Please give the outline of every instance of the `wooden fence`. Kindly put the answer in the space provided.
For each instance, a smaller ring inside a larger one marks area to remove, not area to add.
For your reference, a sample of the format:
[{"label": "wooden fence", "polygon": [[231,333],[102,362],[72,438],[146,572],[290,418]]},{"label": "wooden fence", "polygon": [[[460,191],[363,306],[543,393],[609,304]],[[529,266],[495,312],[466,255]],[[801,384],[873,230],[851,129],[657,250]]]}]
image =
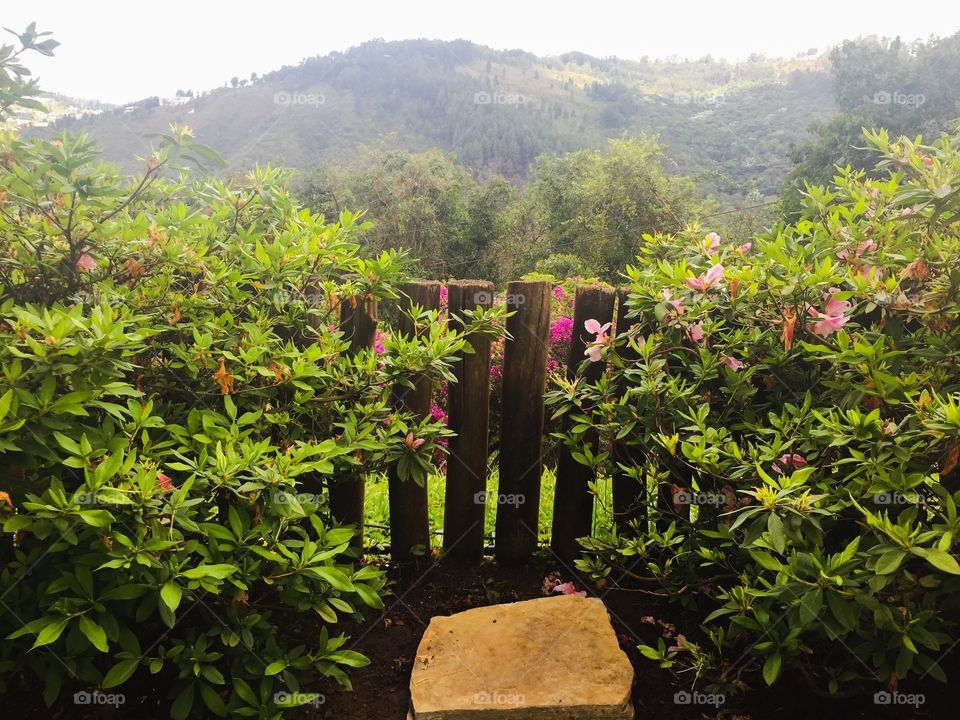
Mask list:
[{"label": "wooden fence", "polygon": [[[514,312],[505,325],[510,337],[504,345],[498,497],[523,497],[523,502],[495,503],[495,557],[502,562],[523,562],[536,550],[543,460],[544,394],[546,389],[552,287],[547,281],[518,281],[509,283],[506,294],[508,309]],[[467,338],[476,352],[464,355],[452,369],[458,381],[447,386],[448,427],[456,434],[449,440],[443,525],[443,553],[463,560],[480,561],[484,550],[484,501],[479,500],[487,485],[490,412],[490,340],[478,337]],[[591,534],[594,499],[589,486],[595,479],[591,469],[577,462],[562,446],[557,467],[550,547],[561,559],[572,560],[578,553],[577,538]],[[410,560],[416,546],[429,546],[427,488],[399,478],[393,470],[388,475],[391,554],[396,561]],[[566,371],[572,378],[585,357],[584,321],[591,318],[610,323],[625,326],[625,292],[595,285],[578,286],[574,306],[573,331]],[[364,480],[359,477],[338,479],[329,485],[331,511],[338,520],[358,525],[361,544],[364,513]],[[342,306],[340,321],[352,351],[373,345],[378,316],[375,300]],[[492,305],[494,289],[490,282],[458,279],[447,284],[449,326],[462,330],[455,317],[463,311]],[[636,501],[646,490],[633,478],[617,471],[612,478],[613,513],[620,527],[643,512],[646,503]],[[430,413],[431,383],[428,378],[415,379],[415,389],[403,388],[394,392],[394,403],[422,419]],[[401,310],[416,305],[429,310],[440,308],[440,282],[422,280],[402,287]],[[612,458],[628,464],[631,450],[613,443]],[[402,313],[396,330],[409,334],[415,331],[408,317]],[[590,364],[586,376],[595,381],[604,371],[604,363]],[[586,438],[596,447],[598,440],[595,434]]]}]

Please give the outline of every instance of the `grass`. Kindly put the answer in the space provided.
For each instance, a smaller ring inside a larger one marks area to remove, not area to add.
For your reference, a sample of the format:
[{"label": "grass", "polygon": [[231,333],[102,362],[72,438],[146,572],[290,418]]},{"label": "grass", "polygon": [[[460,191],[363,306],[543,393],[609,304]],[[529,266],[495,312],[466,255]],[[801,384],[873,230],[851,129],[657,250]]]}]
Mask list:
[{"label": "grass", "polygon": [[[367,542],[374,547],[382,547],[389,544],[389,512],[388,485],[385,473],[367,479],[365,513]],[[445,475],[435,474],[428,477],[428,506],[431,546],[438,547],[442,545],[445,489]],[[556,480],[554,468],[545,467],[541,479],[541,494],[538,512],[538,533],[541,544],[549,543],[552,523],[552,513]],[[597,489],[599,497],[594,507],[594,528],[607,524],[610,518],[611,496],[611,484],[608,476],[598,480]],[[495,522],[495,505],[489,504],[485,506],[485,536],[487,545],[493,545]],[[491,495],[497,494],[498,482],[498,468],[492,468],[487,479],[487,492]]]}]

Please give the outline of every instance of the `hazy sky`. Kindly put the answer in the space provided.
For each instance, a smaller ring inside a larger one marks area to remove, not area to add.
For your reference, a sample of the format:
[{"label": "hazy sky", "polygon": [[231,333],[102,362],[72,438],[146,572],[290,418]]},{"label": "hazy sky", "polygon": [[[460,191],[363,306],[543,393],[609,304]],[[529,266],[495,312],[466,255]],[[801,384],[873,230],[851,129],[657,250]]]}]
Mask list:
[{"label": "hazy sky", "polygon": [[302,58],[348,48],[378,36],[388,40],[413,38],[466,39],[496,48],[520,48],[539,54],[555,54],[577,49],[596,56],[697,58],[707,54],[735,61],[754,52],[789,57],[813,47],[821,50],[844,39],[863,35],[900,36],[906,41],[960,31],[960,3],[956,0],[872,0],[863,3],[846,0],[617,0],[436,0],[354,0],[331,2],[180,0],[153,2],[130,0],[1,0],[0,25],[19,30],[32,20],[62,43],[54,59],[30,57],[29,63],[45,90],[120,103],[153,95],[170,96],[179,88],[203,89],[223,85],[233,74],[243,77],[299,62]]}]

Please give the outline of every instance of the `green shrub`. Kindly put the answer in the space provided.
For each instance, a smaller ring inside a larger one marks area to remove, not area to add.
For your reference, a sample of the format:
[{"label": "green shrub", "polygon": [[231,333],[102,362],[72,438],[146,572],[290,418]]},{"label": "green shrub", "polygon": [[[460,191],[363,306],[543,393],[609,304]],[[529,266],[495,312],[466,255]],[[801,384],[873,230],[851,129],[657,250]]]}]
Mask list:
[{"label": "green shrub", "polygon": [[[336,623],[382,607],[383,574],[373,566],[359,566],[351,526],[341,526],[329,513],[327,489],[332,482],[398,465],[404,478],[423,482],[445,427],[393,410],[389,390],[419,373],[444,377],[456,353],[469,349],[462,337],[446,332],[435,313],[421,316],[423,338],[393,337],[380,357],[371,351],[348,352],[349,340],[338,328],[340,305],[396,298],[404,260],[396,253],[361,259],[357,239],[367,226],[345,211],[333,225],[291,204],[284,173],[267,167],[233,181],[189,181],[183,161],[216,162],[215,153],[192,142],[188,129],[175,127],[148,159],[141,179],[131,182],[97,161],[97,152],[83,136],[65,136],[55,142],[3,138],[0,158],[0,518],[3,526],[0,579],[0,682],[17,682],[27,668],[43,681],[47,705],[66,692],[88,688],[145,687],[176,717],[218,715],[276,717],[284,704],[310,702],[306,684],[324,675],[350,686],[344,670],[368,663],[335,630]],[[468,321],[468,331],[488,326],[482,315]]]},{"label": "green shrub", "polygon": [[727,244],[714,235],[648,236],[637,266],[628,268],[634,324],[612,340],[598,338],[613,369],[598,383],[561,384],[549,394],[557,412],[574,418],[566,440],[584,463],[608,473],[611,455],[589,451],[582,438],[591,426],[626,444],[633,461],[621,465],[653,494],[637,500],[651,511],[628,532],[583,540],[586,552],[578,567],[599,578],[631,577],[643,591],[675,602],[700,617],[703,641],[688,637],[641,650],[667,667],[694,667],[728,689],[759,675],[772,684],[788,664],[832,691],[861,679],[886,682],[926,674],[944,680],[939,662],[958,637],[960,570],[957,560],[960,433],[960,232],[960,136],[945,137],[928,147],[880,134],[866,137],[882,153],[880,181],[846,170],[831,189],[810,188],[804,217],[794,225],[775,227],[746,246]]}]

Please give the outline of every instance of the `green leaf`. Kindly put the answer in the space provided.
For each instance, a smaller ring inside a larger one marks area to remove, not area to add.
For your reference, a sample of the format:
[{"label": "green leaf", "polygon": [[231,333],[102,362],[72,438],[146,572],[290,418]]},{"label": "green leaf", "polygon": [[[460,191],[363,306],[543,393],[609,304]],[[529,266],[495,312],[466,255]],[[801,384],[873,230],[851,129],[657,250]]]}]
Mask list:
[{"label": "green leaf", "polygon": [[264,673],[265,676],[271,676],[276,675],[283,671],[288,666],[286,661],[275,661],[266,666]]},{"label": "green leaf", "polygon": [[891,548],[884,552],[877,561],[875,568],[875,572],[880,575],[885,575],[890,574],[897,570],[906,554],[906,552],[899,548]]},{"label": "green leaf", "polygon": [[85,615],[79,618],[79,629],[87,638],[95,648],[101,652],[106,652],[109,650],[106,633],[103,628],[98,625]]},{"label": "green leaf", "polygon": [[211,577],[217,579],[223,579],[237,572],[237,567],[226,564],[212,564],[210,565],[203,565],[183,571],[181,575],[189,579],[198,579]]},{"label": "green leaf", "polygon": [[178,607],[182,597],[182,589],[179,584],[171,580],[164,584],[160,591],[160,598],[169,610],[173,613]]},{"label": "green leaf", "polygon": [[767,657],[763,667],[763,677],[768,686],[773,684],[780,674],[782,663],[782,658],[779,651]]},{"label": "green leaf", "polygon": [[172,704],[170,713],[173,720],[186,720],[192,708],[194,700],[194,686],[192,682],[183,688]]},{"label": "green leaf", "polygon": [[925,559],[936,568],[944,572],[956,575],[960,575],[960,565],[954,557],[948,553],[938,548],[923,548],[915,547],[910,550],[915,554]]},{"label": "green leaf", "polygon": [[34,643],[31,649],[47,645],[56,641],[64,631],[68,624],[69,618],[63,617],[62,617],[53,620],[40,630]]},{"label": "green leaf", "polygon": [[770,541],[774,549],[779,553],[783,553],[786,546],[786,537],[782,520],[775,513],[771,513],[768,518],[767,529]]},{"label": "green leaf", "polygon": [[102,685],[104,689],[115,687],[124,683],[133,675],[139,664],[139,658],[128,658],[122,660],[116,664],[109,670],[104,679]]}]

